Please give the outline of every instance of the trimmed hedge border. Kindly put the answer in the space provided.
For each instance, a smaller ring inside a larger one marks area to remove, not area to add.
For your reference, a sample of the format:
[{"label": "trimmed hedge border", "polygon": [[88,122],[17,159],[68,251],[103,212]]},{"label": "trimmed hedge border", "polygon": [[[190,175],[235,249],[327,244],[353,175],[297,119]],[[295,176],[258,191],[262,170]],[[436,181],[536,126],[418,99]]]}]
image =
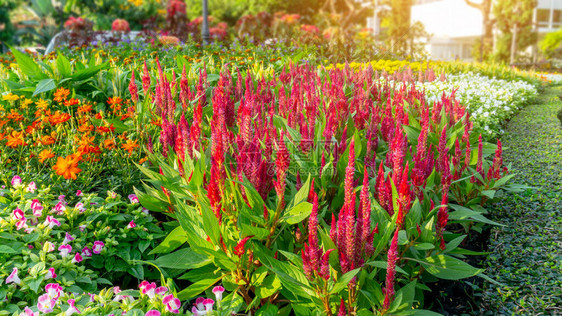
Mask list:
[{"label": "trimmed hedge border", "polygon": [[517,175],[513,181],[532,187],[520,193],[503,195],[495,205],[495,219],[506,227],[494,227],[491,232],[489,248],[490,253],[486,262],[487,274],[502,285],[496,285],[489,282],[485,283],[481,313],[485,315],[519,315],[562,314],[562,127],[557,117],[562,102],[559,98],[562,94],[562,86],[548,88],[539,98],[538,102],[527,107],[509,122],[502,140],[505,148],[504,155],[505,162],[512,163]]}]

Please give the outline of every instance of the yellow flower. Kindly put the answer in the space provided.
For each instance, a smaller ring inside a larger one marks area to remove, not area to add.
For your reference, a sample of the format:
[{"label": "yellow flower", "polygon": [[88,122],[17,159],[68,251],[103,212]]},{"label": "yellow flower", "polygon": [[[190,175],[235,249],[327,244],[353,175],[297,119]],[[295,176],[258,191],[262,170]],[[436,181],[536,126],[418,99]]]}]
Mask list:
[{"label": "yellow flower", "polygon": [[38,99],[40,100],[35,102],[37,103],[35,103],[37,107],[43,110],[48,109],[46,108],[50,105],[49,104],[46,100],[40,99]]},{"label": "yellow flower", "polygon": [[24,110],[25,109],[32,103],[34,102],[30,99],[24,98],[26,99],[22,102],[21,101],[21,106]]},{"label": "yellow flower", "polygon": [[7,95],[3,95],[2,98],[3,101],[15,101],[19,99],[19,96],[17,95],[11,94],[13,93],[8,93]]}]

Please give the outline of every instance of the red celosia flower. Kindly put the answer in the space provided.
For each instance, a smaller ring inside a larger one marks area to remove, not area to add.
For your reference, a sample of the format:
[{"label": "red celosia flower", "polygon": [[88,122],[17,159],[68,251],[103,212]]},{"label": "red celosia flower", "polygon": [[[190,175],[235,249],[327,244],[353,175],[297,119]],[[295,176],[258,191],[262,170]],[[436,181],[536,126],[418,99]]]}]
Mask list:
[{"label": "red celosia flower", "polygon": [[131,99],[133,102],[134,103],[138,102],[138,89],[135,80],[135,73],[133,68],[131,75],[130,83],[129,84],[128,89],[131,95]]},{"label": "red celosia flower", "polygon": [[234,250],[234,254],[238,256],[239,258],[246,252],[245,247],[245,246],[247,242],[252,236],[247,236],[238,242],[237,246],[235,246]]},{"label": "red celosia flower", "polygon": [[398,260],[398,238],[399,228],[397,228],[388,251],[387,268],[385,287],[383,291],[385,295],[383,303],[383,313],[387,311],[390,306],[391,302],[393,301],[395,292],[394,291],[395,274],[396,264]]}]

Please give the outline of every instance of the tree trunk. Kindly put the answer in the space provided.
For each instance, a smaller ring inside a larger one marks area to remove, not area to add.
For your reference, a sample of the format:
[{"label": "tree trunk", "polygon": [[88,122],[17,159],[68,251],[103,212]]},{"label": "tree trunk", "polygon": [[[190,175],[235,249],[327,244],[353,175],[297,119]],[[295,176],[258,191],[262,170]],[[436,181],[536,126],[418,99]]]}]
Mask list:
[{"label": "tree trunk", "polygon": [[510,60],[510,64],[513,65],[515,61],[516,48],[517,44],[517,37],[518,27],[517,23],[515,23],[513,29],[512,39],[511,48]]}]

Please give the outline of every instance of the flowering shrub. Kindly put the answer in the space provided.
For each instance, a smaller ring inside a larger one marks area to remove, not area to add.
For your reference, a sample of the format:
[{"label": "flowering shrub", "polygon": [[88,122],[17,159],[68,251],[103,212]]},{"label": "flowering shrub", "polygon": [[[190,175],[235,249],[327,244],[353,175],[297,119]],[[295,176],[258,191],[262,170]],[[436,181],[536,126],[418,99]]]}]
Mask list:
[{"label": "flowering shrub", "polygon": [[112,31],[127,32],[131,31],[130,30],[130,27],[128,22],[126,20],[122,19],[115,19],[112,23]]},{"label": "flowering shrub", "polygon": [[514,115],[520,108],[537,95],[537,89],[532,85],[526,82],[518,80],[507,81],[500,79],[491,78],[478,74],[469,73],[465,74],[447,75],[445,81],[437,80],[429,82],[419,82],[415,85],[420,89],[424,89],[430,103],[439,100],[444,92],[455,91],[455,97],[461,104],[465,104],[472,116],[472,120],[477,128],[484,133],[484,136],[490,139],[502,131],[502,124]]},{"label": "flowering shrub", "polygon": [[[34,182],[24,183],[19,176],[14,176],[9,185],[0,190],[0,280],[0,309],[14,311],[27,305],[35,304],[37,299],[47,305],[55,298],[48,288],[54,288],[59,298],[61,286],[68,292],[77,293],[95,292],[102,286],[117,284],[126,285],[135,279],[145,279],[145,270],[136,260],[150,259],[148,252],[163,233],[147,211],[140,206],[135,195],[129,196],[129,201],[123,201],[116,193],[110,193],[105,200],[94,194],[88,194],[78,191],[75,196],[54,196],[49,187],[38,187]],[[41,294],[41,290],[46,284],[49,295],[48,300]]]},{"label": "flowering shrub", "polygon": [[[155,186],[144,185],[144,192],[136,191],[141,203],[152,211],[166,212],[178,219],[184,233],[172,232],[167,238],[169,256],[188,256],[192,259],[181,266],[188,271],[182,278],[193,283],[177,294],[180,299],[192,297],[220,281],[233,296],[242,300],[246,311],[272,310],[314,311],[331,315],[340,312],[394,314],[411,310],[415,297],[423,296],[423,283],[433,278],[456,279],[477,275],[481,272],[455,257],[468,252],[457,247],[471,228],[492,222],[485,218],[485,203],[511,177],[503,164],[501,145],[486,144],[475,134],[466,108],[457,102],[453,94],[447,93],[437,102],[427,102],[424,93],[413,84],[395,90],[388,81],[377,79],[370,69],[354,72],[350,69],[321,72],[306,66],[294,66],[269,79],[222,73],[208,100],[203,92],[205,77],[193,91],[182,76],[178,89],[173,89],[160,67],[154,92],[155,111],[162,119],[159,141],[148,147],[153,168],[139,167]],[[484,159],[492,154],[493,162]]]}]

